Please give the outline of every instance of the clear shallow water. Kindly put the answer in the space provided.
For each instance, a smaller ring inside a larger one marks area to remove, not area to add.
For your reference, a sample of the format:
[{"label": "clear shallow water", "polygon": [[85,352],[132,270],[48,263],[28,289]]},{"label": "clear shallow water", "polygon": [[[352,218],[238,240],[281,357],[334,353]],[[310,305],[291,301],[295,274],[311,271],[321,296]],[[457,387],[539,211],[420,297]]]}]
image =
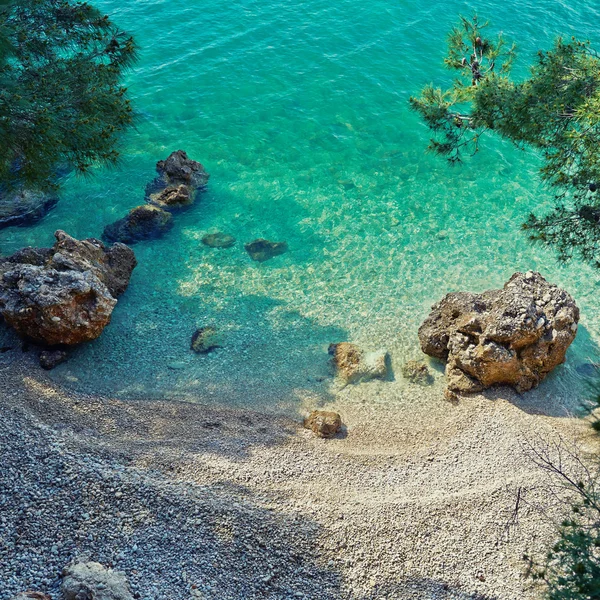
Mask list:
[{"label": "clear shallow water", "polygon": [[[6,255],[25,245],[51,245],[53,230],[60,228],[77,237],[99,236],[104,226],[143,202],[143,187],[154,175],[154,163],[180,147],[212,173],[208,191],[192,209],[178,216],[173,230],[164,239],[135,245],[139,265],[102,338],[77,350],[72,360],[53,371],[51,376],[74,387],[132,397],[168,397],[222,401],[251,406],[287,406],[331,398],[336,393],[328,376],[326,346],[344,339],[390,350],[397,372],[404,359],[420,356],[416,331],[433,301],[452,289],[477,290],[500,286],[516,270],[535,269],[573,293],[582,309],[582,328],[567,361],[535,394],[563,399],[582,392],[584,383],[574,367],[588,358],[598,359],[598,272],[578,263],[560,268],[551,252],[528,244],[518,229],[529,210],[550,200],[538,183],[536,158],[491,138],[480,154],[462,167],[450,168],[441,159],[425,154],[428,132],[408,107],[408,97],[430,81],[445,83],[449,75],[441,66],[447,31],[461,13],[471,13],[470,4],[457,1],[358,0],[285,2],[271,0],[203,3],[99,0],[96,4],[139,39],[140,60],[127,80],[140,117],[137,127],[122,140],[123,161],[117,170],[99,171],[92,180],[70,179],[58,207],[36,227],[0,230],[0,251]],[[587,36],[600,47],[600,9],[595,2],[518,1],[478,2],[478,11],[520,44],[517,68],[524,73],[537,48],[549,46],[556,34]],[[196,326],[215,324],[223,331],[223,348],[204,357],[189,352],[189,340]],[[252,262],[242,245],[258,237],[289,242],[290,252],[263,264]],[[399,381],[368,384],[362,391],[395,403],[419,392]],[[201,236],[217,229],[236,236],[239,244],[223,251],[203,247]]]}]

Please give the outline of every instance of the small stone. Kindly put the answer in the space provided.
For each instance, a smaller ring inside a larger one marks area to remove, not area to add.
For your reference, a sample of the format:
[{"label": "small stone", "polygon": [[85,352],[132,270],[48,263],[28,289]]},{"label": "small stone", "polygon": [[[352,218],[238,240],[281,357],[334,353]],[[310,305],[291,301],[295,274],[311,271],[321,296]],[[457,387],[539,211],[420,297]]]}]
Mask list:
[{"label": "small stone", "polygon": [[208,326],[197,329],[192,336],[191,343],[191,350],[197,353],[207,353],[218,347],[216,338],[217,334],[217,329],[213,326]]},{"label": "small stone", "polygon": [[18,594],[11,599],[14,600],[51,600],[50,596],[47,595],[41,592],[35,591],[27,591]]},{"label": "small stone", "polygon": [[60,350],[45,350],[40,353],[39,358],[39,362],[41,367],[46,370],[51,370],[60,364],[65,362],[69,358],[69,353],[65,350],[58,349]]},{"label": "small stone", "polygon": [[421,361],[409,360],[402,367],[402,373],[403,377],[412,383],[420,385],[431,385],[433,382],[433,378],[427,365]]},{"label": "small stone", "polygon": [[341,416],[337,412],[315,410],[311,412],[309,416],[304,419],[304,427],[313,431],[318,437],[325,438],[331,438],[335,436],[342,426]]},{"label": "small stone", "polygon": [[245,245],[245,249],[253,260],[259,262],[263,262],[283,254],[288,251],[288,246],[286,242],[272,242],[261,238],[249,243]]},{"label": "small stone", "polygon": [[207,246],[213,248],[217,248],[221,249],[225,248],[229,248],[235,245],[236,241],[236,238],[230,235],[226,234],[222,232],[218,232],[214,233],[205,235],[202,239],[202,243]]},{"label": "small stone", "polygon": [[181,361],[173,361],[167,364],[168,368],[172,370],[181,370],[185,369],[187,365],[185,362]]}]

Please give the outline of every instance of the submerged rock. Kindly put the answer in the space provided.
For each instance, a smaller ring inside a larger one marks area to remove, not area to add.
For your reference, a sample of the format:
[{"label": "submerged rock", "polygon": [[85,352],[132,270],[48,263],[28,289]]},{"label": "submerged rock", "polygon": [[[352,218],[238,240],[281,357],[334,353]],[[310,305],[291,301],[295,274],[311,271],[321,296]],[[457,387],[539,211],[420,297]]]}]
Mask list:
[{"label": "submerged rock", "polygon": [[409,360],[402,367],[402,373],[403,377],[412,383],[420,385],[431,385],[433,382],[433,377],[430,372],[428,366],[422,361]]},{"label": "submerged rock", "polygon": [[191,350],[197,353],[207,353],[218,347],[217,332],[216,328],[212,326],[207,326],[196,330],[192,336],[191,343]]},{"label": "submerged rock", "polygon": [[202,243],[207,246],[213,248],[228,248],[234,246],[236,242],[236,238],[230,235],[220,232],[205,235],[202,239]]},{"label": "submerged rock", "polygon": [[354,344],[343,342],[336,344],[330,344],[328,352],[333,357],[332,361],[338,375],[348,383],[354,383],[376,379],[384,379],[388,374],[388,354],[386,350],[380,350],[372,352],[366,352]]},{"label": "submerged rock", "polygon": [[194,203],[194,194],[188,186],[182,184],[178,186],[171,186],[167,187],[160,192],[149,195],[149,203],[165,210],[172,210],[189,206]]},{"label": "submerged rock", "polygon": [[108,569],[96,562],[87,562],[72,565],[64,569],[61,589],[65,600],[133,600],[133,596],[129,590],[126,578],[124,573]]},{"label": "submerged rock", "polygon": [[303,424],[304,428],[312,430],[318,437],[325,438],[333,438],[341,428],[342,424],[341,416],[335,412],[315,410],[311,412],[309,416],[305,418]]},{"label": "submerged rock", "polygon": [[48,370],[52,370],[57,366],[67,361],[69,356],[68,351],[60,349],[55,349],[53,350],[44,350],[40,353],[39,358],[40,365],[43,369]]},{"label": "submerged rock", "polygon": [[20,188],[8,191],[0,189],[0,228],[10,226],[32,224],[44,217],[58,202],[58,197],[56,194],[44,192],[40,190],[33,190]]},{"label": "submerged rock", "polygon": [[149,205],[141,205],[131,210],[127,216],[105,227],[103,234],[103,238],[110,242],[121,242],[127,244],[132,244],[144,240],[158,238],[168,231],[173,226],[173,218],[171,214],[157,206]]},{"label": "submerged rock", "polygon": [[119,243],[107,249],[98,239],[78,241],[60,230],[55,233],[56,242],[51,249],[24,249],[5,259],[0,259],[0,314],[21,336],[43,345],[74,345],[97,338],[108,323],[113,309],[117,302],[116,298],[125,291],[136,262],[133,251]]},{"label": "submerged rock", "polygon": [[572,297],[565,291],[549,283],[539,273],[515,273],[502,289],[487,291],[481,294],[462,292],[449,294],[432,307],[432,312],[419,329],[421,348],[428,355],[447,361],[446,371],[448,392],[453,393],[471,393],[480,391],[493,385],[510,385],[520,392],[534,388],[551,371],[564,361],[567,349],[576,336],[579,311]]},{"label": "submerged rock", "polygon": [[247,244],[245,244],[245,248],[252,259],[258,262],[263,262],[287,252],[288,246],[286,242],[272,242],[261,238]]}]

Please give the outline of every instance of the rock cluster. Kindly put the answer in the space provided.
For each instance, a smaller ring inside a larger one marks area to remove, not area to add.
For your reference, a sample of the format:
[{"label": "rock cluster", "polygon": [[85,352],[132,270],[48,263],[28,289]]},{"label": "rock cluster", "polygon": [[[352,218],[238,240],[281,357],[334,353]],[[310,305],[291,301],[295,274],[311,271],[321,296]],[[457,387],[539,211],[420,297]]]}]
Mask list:
[{"label": "rock cluster", "polygon": [[332,358],[332,362],[335,368],[337,375],[347,383],[354,383],[367,381],[373,379],[384,379],[388,374],[388,366],[389,356],[386,350],[379,350],[372,352],[367,352],[354,344],[346,342],[335,344],[331,344],[328,351]]},{"label": "rock cluster", "polygon": [[526,273],[515,273],[502,289],[487,291],[481,294],[462,292],[449,294],[432,307],[431,313],[419,329],[419,337],[422,350],[428,355],[447,361],[446,372],[449,396],[456,393],[474,393],[494,385],[511,385],[520,393],[533,388],[551,371],[564,361],[566,351],[576,335],[579,317],[579,311],[572,297],[564,290],[547,282],[539,273],[530,271]]},{"label": "rock cluster", "polygon": [[55,233],[56,242],[52,248],[26,248],[5,259],[0,259],[0,315],[23,337],[43,345],[74,345],[97,338],[108,323],[118,298],[126,289],[132,272],[137,263],[133,251],[123,244],[116,244],[109,248],[97,239],[77,240],[60,230]]},{"label": "rock cluster", "polygon": [[189,159],[185,151],[179,150],[174,152],[165,160],[159,161],[156,166],[158,175],[146,188],[146,204],[134,208],[124,217],[106,227],[103,234],[103,238],[108,241],[116,241],[131,244],[144,240],[160,237],[172,227],[173,219],[171,212],[187,207],[194,203],[197,192],[206,186],[209,176],[199,162]]},{"label": "rock cluster", "polygon": [[341,417],[337,412],[314,410],[304,420],[304,427],[314,432],[318,437],[325,438],[333,438],[341,428],[342,424]]}]

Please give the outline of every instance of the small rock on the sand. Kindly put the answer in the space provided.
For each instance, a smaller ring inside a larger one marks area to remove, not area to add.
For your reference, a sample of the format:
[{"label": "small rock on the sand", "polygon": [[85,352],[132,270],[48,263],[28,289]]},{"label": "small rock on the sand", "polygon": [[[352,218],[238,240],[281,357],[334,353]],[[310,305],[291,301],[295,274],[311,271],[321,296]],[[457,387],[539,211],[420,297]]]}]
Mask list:
[{"label": "small rock on the sand", "polygon": [[211,326],[208,326],[197,329],[192,336],[191,343],[191,350],[197,353],[207,353],[216,348],[217,348],[217,331],[215,327]]},{"label": "small rock on the sand", "polygon": [[17,594],[10,600],[51,600],[50,596],[47,595],[41,592],[33,591],[28,591]]},{"label": "small rock on the sand", "polygon": [[68,359],[69,353],[65,350],[58,349],[60,350],[45,350],[40,353],[39,358],[39,362],[41,367],[46,370],[50,370],[54,368]]},{"label": "small rock on the sand", "polygon": [[182,361],[173,361],[167,364],[168,368],[172,370],[182,370],[186,368],[186,363]]},{"label": "small rock on the sand", "polygon": [[433,378],[427,365],[422,361],[408,360],[402,367],[402,373],[403,377],[412,383],[423,385],[431,385],[433,382]]},{"label": "small rock on the sand", "polygon": [[341,416],[337,412],[315,410],[311,412],[309,416],[304,419],[304,427],[313,431],[318,437],[325,438],[330,438],[335,436],[342,426]]},{"label": "small rock on the sand", "polygon": [[378,378],[382,379],[386,377],[388,373],[388,354],[386,350],[379,350],[372,352],[366,352],[354,344],[345,342],[329,345],[329,354],[333,356],[332,361],[338,375],[348,383],[355,383]]},{"label": "small rock on the sand", "polygon": [[208,234],[203,237],[201,241],[205,245],[212,248],[220,248],[218,249],[229,248],[236,244],[236,238],[230,235],[226,234],[222,232],[215,232],[217,233]]},{"label": "small rock on the sand", "polygon": [[259,262],[263,262],[283,254],[288,251],[288,246],[286,242],[272,242],[262,238],[253,241],[245,245],[245,249],[253,260]]},{"label": "small rock on the sand", "polygon": [[96,562],[87,562],[85,563],[78,563],[65,568],[63,575],[62,590],[65,600],[133,600],[133,596],[129,590],[125,575],[121,572],[108,569]]}]

